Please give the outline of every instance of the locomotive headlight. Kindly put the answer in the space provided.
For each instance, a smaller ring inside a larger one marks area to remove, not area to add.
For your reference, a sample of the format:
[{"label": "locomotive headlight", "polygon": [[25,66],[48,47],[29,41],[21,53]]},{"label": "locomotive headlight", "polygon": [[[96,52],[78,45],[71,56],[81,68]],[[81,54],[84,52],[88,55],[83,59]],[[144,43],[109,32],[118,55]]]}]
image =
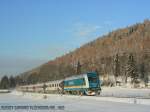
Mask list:
[{"label": "locomotive headlight", "polygon": [[97,94],[93,91],[92,90],[91,95],[95,95]]},{"label": "locomotive headlight", "polygon": [[95,91],[89,91],[88,90],[87,95],[92,96],[96,95]]}]

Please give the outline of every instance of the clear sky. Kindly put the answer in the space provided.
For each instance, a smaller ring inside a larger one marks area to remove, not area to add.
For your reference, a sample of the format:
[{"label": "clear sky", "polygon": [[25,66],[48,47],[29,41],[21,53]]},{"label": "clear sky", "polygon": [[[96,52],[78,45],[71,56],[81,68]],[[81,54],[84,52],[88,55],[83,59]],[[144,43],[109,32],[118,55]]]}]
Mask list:
[{"label": "clear sky", "polygon": [[15,75],[35,67],[39,66],[39,65],[64,54],[88,42],[97,38],[97,37],[107,33],[115,29],[123,27],[137,23],[150,18],[150,0],[0,0],[0,75]]}]

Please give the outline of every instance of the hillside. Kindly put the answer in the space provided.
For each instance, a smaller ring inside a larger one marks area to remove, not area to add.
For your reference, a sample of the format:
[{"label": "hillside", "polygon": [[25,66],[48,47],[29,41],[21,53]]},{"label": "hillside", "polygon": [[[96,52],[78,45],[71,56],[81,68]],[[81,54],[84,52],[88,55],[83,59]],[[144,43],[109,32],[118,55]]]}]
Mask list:
[{"label": "hillside", "polygon": [[90,71],[96,70],[103,78],[110,76],[115,76],[115,78],[122,76],[127,77],[125,78],[130,77],[135,79],[139,79],[145,82],[147,81],[150,74],[150,21],[146,19],[143,23],[139,23],[132,26],[121,29],[108,33],[108,34],[98,38],[97,39],[82,46],[74,51],[71,52],[63,56],[57,58],[46,63],[35,69],[25,73],[21,74],[21,77],[24,83],[31,83],[44,82],[46,81],[60,79],[76,74],[77,63],[80,63],[81,67],[80,69],[80,73],[84,73]]}]

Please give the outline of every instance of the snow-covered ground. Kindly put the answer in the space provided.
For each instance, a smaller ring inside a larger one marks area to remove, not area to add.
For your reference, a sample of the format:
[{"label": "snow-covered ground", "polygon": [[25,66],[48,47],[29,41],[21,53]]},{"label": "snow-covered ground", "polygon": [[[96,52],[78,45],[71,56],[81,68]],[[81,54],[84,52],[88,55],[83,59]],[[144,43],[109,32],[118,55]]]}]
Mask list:
[{"label": "snow-covered ground", "polygon": [[0,89],[0,93],[6,93],[11,92],[9,90],[5,89]]},{"label": "snow-covered ground", "polygon": [[130,88],[116,87],[102,87],[102,91],[100,96],[102,96],[109,97],[107,96],[112,97],[117,97],[132,98],[136,98],[134,97],[143,98],[150,98],[150,89],[140,89]]},{"label": "snow-covered ground", "polygon": [[[0,94],[0,106],[6,106],[4,105],[15,106],[55,106],[55,110],[52,109],[48,110],[40,110],[42,109],[36,110],[27,109],[17,110],[0,110],[0,112],[46,112],[84,112],[82,111],[91,112],[150,112],[150,99],[141,99],[141,97],[139,98],[119,98],[123,93],[125,97],[129,93],[133,95],[138,91],[140,90],[133,90],[131,93],[126,90],[122,88],[121,87],[119,92],[118,88],[115,93],[113,90],[117,89],[116,88],[112,89],[113,88],[103,88],[103,91],[101,95],[99,96],[69,96],[65,95],[61,96],[62,95],[47,94],[46,96],[48,97],[44,98],[45,95],[44,94],[32,93],[24,93],[15,91],[11,93],[4,94]],[[149,92],[149,90],[144,90],[143,88],[142,93],[139,92],[141,96],[142,95],[142,97],[148,94]],[[113,93],[114,92],[114,95],[112,95],[117,97],[102,97],[108,95],[109,92]],[[63,107],[64,105],[64,111],[56,108],[60,106]]]}]

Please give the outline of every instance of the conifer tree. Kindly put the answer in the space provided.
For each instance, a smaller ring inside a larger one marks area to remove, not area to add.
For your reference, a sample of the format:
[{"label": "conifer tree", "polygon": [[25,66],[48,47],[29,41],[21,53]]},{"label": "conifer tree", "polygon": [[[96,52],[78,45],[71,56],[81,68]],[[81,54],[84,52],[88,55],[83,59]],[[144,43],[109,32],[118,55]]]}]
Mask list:
[{"label": "conifer tree", "polygon": [[7,76],[3,76],[5,77],[2,77],[0,84],[0,88],[3,89],[9,89],[9,80]]},{"label": "conifer tree", "polygon": [[131,77],[132,81],[132,83],[136,83],[136,82],[138,78],[137,68],[136,67],[134,58],[133,54],[130,54],[128,58],[127,66],[127,70],[126,70],[128,78],[129,77]]},{"label": "conifer tree", "polygon": [[115,77],[118,77],[120,74],[120,67],[119,58],[118,54],[116,54],[114,60],[114,73]]},{"label": "conifer tree", "polygon": [[9,84],[10,88],[14,88],[16,86],[16,82],[14,77],[12,76],[10,76],[9,80],[10,86]]},{"label": "conifer tree", "polygon": [[77,74],[81,74],[81,65],[79,61],[78,60],[77,67],[76,69],[78,70],[76,70]]}]

